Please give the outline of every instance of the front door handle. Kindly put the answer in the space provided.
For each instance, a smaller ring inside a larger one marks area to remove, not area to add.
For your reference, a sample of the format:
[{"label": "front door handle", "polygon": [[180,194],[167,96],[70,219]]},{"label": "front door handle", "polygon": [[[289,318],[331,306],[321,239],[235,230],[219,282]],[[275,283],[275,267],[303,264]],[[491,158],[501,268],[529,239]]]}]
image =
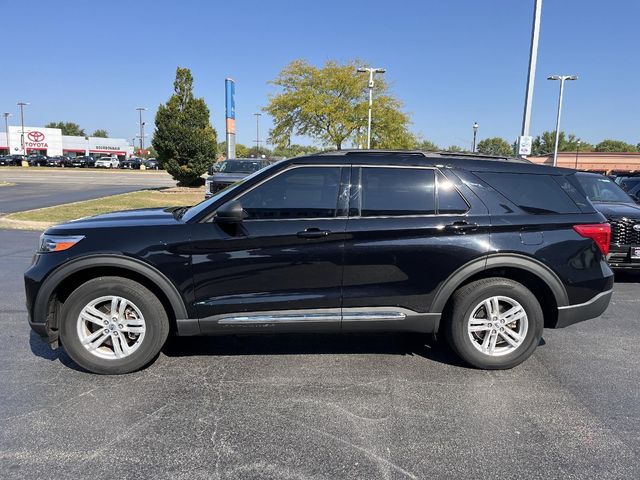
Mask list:
[{"label": "front door handle", "polygon": [[328,236],[332,233],[330,230],[323,230],[316,228],[307,228],[306,230],[298,232],[297,236],[301,238],[313,239],[314,238],[320,238]]},{"label": "front door handle", "polygon": [[444,229],[452,232],[456,234],[465,234],[471,231],[475,231],[478,229],[478,225],[474,223],[469,223],[465,221],[457,221],[447,225],[446,224]]}]

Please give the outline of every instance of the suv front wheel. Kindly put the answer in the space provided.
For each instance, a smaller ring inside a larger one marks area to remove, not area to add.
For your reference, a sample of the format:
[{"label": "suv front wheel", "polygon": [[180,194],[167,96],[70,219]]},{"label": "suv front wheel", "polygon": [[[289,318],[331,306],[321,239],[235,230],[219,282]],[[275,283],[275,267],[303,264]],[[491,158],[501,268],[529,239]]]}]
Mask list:
[{"label": "suv front wheel", "polygon": [[455,292],[449,318],[446,324],[446,335],[453,350],[465,361],[475,367],[485,369],[509,369],[523,362],[533,353],[541,339],[544,322],[541,307],[533,293],[522,284],[506,278],[489,278],[476,281],[464,286]]},{"label": "suv front wheel", "polygon": [[99,277],[88,281],[72,292],[64,303],[60,331],[61,342],[69,355],[78,365],[94,373],[107,374],[120,374],[132,372],[146,366],[159,352],[166,340],[169,330],[169,324],[166,312],[161,302],[149,289],[130,279],[118,277]]}]

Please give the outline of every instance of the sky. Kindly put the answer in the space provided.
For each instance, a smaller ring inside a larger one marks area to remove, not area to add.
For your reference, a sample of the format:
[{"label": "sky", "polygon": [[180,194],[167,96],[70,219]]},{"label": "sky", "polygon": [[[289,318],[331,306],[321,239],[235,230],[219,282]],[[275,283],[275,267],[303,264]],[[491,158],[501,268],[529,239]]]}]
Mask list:
[{"label": "sky", "polygon": [[[288,62],[301,58],[318,66],[329,60],[345,61],[356,58],[387,69],[386,78],[412,120],[413,132],[443,147],[453,145],[471,148],[473,122],[479,122],[478,140],[499,135],[512,142],[521,130],[534,0],[365,1],[353,0],[292,1],[280,0],[244,1],[147,0],[123,1],[37,0],[23,1],[1,0],[4,67],[0,82],[0,112],[12,112],[11,124],[19,124],[18,101],[27,101],[25,123],[32,127],[59,120],[77,122],[89,133],[103,127],[114,137],[131,139],[138,131],[137,106],[146,107],[145,120],[151,125],[158,105],[169,99],[177,65],[192,69],[195,95],[206,98],[219,141],[224,140],[224,79],[231,76],[236,82],[237,142],[253,146],[255,138],[255,113],[261,109],[276,90],[269,83]],[[550,74],[577,74],[580,80],[566,83],[562,128],[593,144],[611,137],[635,144],[640,142],[640,38],[637,23],[640,16],[640,0],[544,0],[532,115],[531,135],[554,129],[559,83],[545,80]],[[263,114],[260,127],[263,133],[272,125],[269,117]],[[304,137],[299,143],[314,143]]]}]

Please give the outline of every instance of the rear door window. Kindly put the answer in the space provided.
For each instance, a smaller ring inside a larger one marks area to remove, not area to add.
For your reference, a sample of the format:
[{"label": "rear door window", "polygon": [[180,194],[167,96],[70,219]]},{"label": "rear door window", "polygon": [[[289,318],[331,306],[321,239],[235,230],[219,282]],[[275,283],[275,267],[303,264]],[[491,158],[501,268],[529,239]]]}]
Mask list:
[{"label": "rear door window", "polygon": [[361,217],[423,215],[435,213],[435,182],[434,171],[430,169],[363,167],[361,173]]},{"label": "rear door window", "polygon": [[560,184],[552,175],[486,172],[476,172],[476,175],[486,182],[509,200],[526,212],[534,214],[559,214],[580,213],[580,209],[565,191],[561,185],[565,179],[561,178]]}]

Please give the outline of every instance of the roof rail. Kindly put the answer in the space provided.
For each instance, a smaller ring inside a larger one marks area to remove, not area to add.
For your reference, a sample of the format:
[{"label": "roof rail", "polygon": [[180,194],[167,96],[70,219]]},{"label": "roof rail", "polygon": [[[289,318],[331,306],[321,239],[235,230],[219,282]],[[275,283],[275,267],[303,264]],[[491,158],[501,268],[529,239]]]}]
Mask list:
[{"label": "roof rail", "polygon": [[466,158],[471,159],[475,158],[481,160],[492,160],[511,161],[523,163],[531,163],[529,160],[514,156],[496,155],[491,155],[478,153],[462,152],[448,152],[444,151],[428,152],[416,150],[397,150],[357,149],[347,149],[343,150],[324,151],[317,155],[396,155],[409,156],[418,155],[430,158]]}]

